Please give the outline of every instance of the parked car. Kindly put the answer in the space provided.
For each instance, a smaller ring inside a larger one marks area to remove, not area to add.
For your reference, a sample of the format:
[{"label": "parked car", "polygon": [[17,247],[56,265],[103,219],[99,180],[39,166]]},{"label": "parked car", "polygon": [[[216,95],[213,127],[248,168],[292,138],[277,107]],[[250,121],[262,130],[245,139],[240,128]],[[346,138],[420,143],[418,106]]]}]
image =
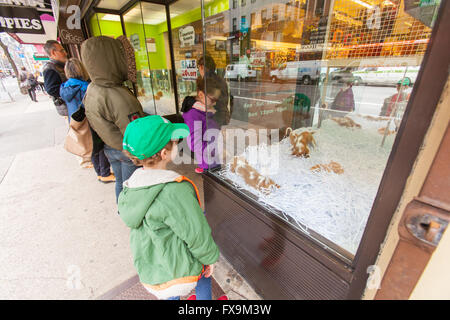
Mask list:
[{"label": "parked car", "polygon": [[403,79],[411,84],[413,84],[416,80],[419,69],[418,66],[411,66],[407,67],[384,67],[379,67],[353,68],[343,68],[331,72],[329,77],[332,81],[347,82],[351,81],[356,85],[371,85],[390,86],[394,86]]},{"label": "parked car", "polygon": [[297,61],[287,62],[281,65],[278,69],[271,71],[270,75],[272,82],[289,81],[293,81],[300,82],[306,85],[318,81],[320,77],[320,61],[314,60],[309,61]]},{"label": "parked car", "polygon": [[255,80],[256,78],[256,71],[252,69],[251,65],[245,64],[231,64],[226,67],[225,75],[225,79],[230,80],[251,80],[251,79]]},{"label": "parked car", "polygon": [[400,82],[403,78],[412,85],[416,80],[420,66],[410,66],[408,67],[370,67],[357,70],[353,72],[354,77],[358,79],[361,83],[371,85],[378,85],[395,86],[399,80]]},{"label": "parked car", "polygon": [[341,83],[353,82],[355,85],[362,83],[362,80],[356,77],[353,73],[352,69],[347,67],[348,68],[341,68],[330,72],[329,76],[329,80]]}]

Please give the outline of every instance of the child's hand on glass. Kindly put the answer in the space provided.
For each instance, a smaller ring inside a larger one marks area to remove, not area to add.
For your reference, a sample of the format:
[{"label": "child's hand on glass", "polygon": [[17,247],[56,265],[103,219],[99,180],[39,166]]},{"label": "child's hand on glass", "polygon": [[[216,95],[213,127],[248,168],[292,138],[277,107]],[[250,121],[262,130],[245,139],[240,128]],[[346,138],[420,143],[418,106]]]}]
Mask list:
[{"label": "child's hand on glass", "polygon": [[214,264],[210,265],[206,265],[205,268],[204,275],[207,279],[208,278],[213,274],[214,268]]},{"label": "child's hand on glass", "polygon": [[207,110],[208,113],[210,113],[214,114],[218,111],[213,107],[208,107]]}]

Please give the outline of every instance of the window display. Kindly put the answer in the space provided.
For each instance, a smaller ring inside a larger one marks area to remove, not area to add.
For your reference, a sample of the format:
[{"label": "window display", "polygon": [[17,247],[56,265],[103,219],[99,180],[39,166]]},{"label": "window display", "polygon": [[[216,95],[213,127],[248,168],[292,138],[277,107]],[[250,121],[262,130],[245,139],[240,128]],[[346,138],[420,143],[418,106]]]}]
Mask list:
[{"label": "window display", "polygon": [[[138,2],[123,14],[124,27],[127,36],[134,50],[136,62],[137,76],[136,90],[138,98],[142,105],[145,112],[151,114],[167,115],[176,113],[175,102],[170,71],[170,51],[168,48],[168,41],[166,15],[165,6],[143,2]],[[120,15],[100,13],[95,13],[91,19],[90,25],[93,35],[97,36],[102,35],[116,38],[123,34]]]},{"label": "window display", "polygon": [[176,113],[173,90],[171,85],[170,72],[168,66],[170,66],[170,53],[167,49],[167,28],[165,7],[161,5],[143,2],[139,2],[124,14],[125,29],[129,38],[135,49],[136,62],[138,73],[138,98],[142,105],[145,112],[149,114],[167,115]]},{"label": "window display", "polygon": [[375,198],[427,46],[439,3],[435,2],[429,6],[413,5],[409,0],[344,0],[326,1],[304,0],[267,1],[247,2],[205,18],[206,55],[223,60],[228,88],[231,97],[228,107],[231,113],[231,122],[221,127],[220,137],[210,146],[221,153],[222,165],[209,171],[233,189],[265,206],[267,211],[284,219],[298,232],[308,235],[337,254],[352,259],[358,248]]}]

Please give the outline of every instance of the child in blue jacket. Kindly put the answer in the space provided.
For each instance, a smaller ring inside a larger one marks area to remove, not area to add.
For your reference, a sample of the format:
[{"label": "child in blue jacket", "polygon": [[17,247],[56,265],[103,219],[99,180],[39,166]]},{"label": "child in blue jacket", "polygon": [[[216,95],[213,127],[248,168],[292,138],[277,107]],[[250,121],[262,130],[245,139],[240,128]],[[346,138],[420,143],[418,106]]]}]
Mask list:
[{"label": "child in blue jacket", "polygon": [[[60,95],[67,105],[69,124],[72,114],[75,113],[80,107],[84,108],[83,103],[83,99],[87,90],[89,78],[89,76],[84,66],[80,60],[72,58],[66,62],[64,71],[68,80],[61,85],[60,90]],[[95,132],[91,129],[93,140],[93,150],[91,158],[92,163],[97,174],[98,180],[104,183],[115,182],[115,178],[113,174],[111,174],[110,168],[110,164],[104,153],[104,144]]]}]

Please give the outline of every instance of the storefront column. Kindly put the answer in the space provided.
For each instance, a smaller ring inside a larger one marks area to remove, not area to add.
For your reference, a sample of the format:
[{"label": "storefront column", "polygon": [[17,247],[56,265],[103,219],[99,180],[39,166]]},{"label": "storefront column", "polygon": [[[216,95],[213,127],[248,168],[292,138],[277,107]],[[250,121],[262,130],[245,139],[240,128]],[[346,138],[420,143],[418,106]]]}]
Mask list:
[{"label": "storefront column", "polygon": [[176,76],[174,53],[172,34],[171,20],[170,15],[170,11],[169,4],[165,4],[166,12],[166,17],[168,32],[169,49],[170,53],[171,64],[171,68],[172,82],[174,92],[176,111],[177,116],[180,113],[179,110],[178,90]]}]

